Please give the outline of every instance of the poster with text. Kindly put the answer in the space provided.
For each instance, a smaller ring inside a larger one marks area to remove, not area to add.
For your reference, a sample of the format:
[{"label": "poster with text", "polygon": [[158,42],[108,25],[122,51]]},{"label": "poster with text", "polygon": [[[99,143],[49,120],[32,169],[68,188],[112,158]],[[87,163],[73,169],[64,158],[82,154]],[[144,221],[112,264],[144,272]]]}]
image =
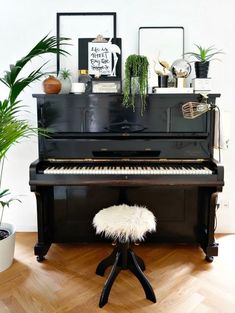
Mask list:
[{"label": "poster with text", "polygon": [[109,50],[109,44],[107,43],[99,43],[89,42],[88,47],[88,70],[90,75],[110,75],[112,72],[112,55],[110,51]]}]

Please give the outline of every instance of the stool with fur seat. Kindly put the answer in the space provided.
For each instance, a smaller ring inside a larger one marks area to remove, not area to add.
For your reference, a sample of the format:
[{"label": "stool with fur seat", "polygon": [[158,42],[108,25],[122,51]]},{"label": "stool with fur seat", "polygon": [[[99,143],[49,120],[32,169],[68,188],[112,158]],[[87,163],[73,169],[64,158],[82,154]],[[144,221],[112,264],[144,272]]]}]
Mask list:
[{"label": "stool with fur seat", "polygon": [[153,213],[144,207],[126,205],[125,203],[121,205],[113,206],[100,210],[95,216],[93,220],[93,225],[95,228],[97,234],[102,234],[106,237],[116,241],[116,245],[111,255],[106,258],[99,263],[96,270],[96,274],[103,276],[107,267],[113,265],[110,273],[106,281],[100,297],[99,307],[103,307],[108,301],[109,294],[114,281],[120,271],[128,269],[138,278],[145,292],[146,298],[155,303],[156,299],[153,289],[143,272],[145,269],[144,261],[133,252],[130,248],[130,243],[140,241],[144,239],[144,235],[148,232],[152,232],[156,230],[156,222]]}]

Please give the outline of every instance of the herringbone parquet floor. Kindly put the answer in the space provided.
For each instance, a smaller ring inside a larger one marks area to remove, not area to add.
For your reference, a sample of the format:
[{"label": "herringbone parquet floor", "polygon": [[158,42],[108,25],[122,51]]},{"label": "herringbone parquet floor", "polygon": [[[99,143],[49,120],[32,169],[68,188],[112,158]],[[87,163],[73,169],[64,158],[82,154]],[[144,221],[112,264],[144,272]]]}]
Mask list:
[{"label": "herringbone parquet floor", "polygon": [[36,240],[36,233],[18,233],[15,258],[14,262],[11,268],[4,272],[0,273],[0,313],[94,313],[98,312],[109,313],[126,313],[130,312],[147,313],[235,313],[235,235],[221,235],[216,237],[220,245],[218,258],[217,256],[213,263],[207,263],[204,259],[204,255],[198,247],[192,246],[156,245],[143,243],[142,245],[134,247],[135,252],[145,260],[146,266],[145,274],[149,279],[155,291],[158,302],[154,304],[145,299],[144,293],[136,278],[129,271],[122,271],[115,282],[111,291],[108,304],[101,309],[98,306],[100,294],[107,274],[103,277],[95,275],[96,264],[112,251],[112,247],[107,244],[52,245],[46,260],[42,263],[37,262],[33,254],[33,247]]}]

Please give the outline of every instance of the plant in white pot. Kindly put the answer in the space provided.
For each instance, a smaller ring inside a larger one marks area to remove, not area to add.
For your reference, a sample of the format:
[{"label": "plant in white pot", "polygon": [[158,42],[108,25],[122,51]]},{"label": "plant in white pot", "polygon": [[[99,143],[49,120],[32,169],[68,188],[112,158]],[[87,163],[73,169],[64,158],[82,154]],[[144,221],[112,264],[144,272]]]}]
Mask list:
[{"label": "plant in white pot", "polygon": [[9,223],[2,223],[3,216],[4,210],[6,206],[9,207],[10,202],[14,200],[19,200],[17,199],[12,199],[4,200],[5,197],[9,196],[9,190],[7,189],[8,190],[3,190],[0,194],[0,272],[4,271],[6,269],[12,264],[14,256],[15,244],[15,229],[13,225]]},{"label": "plant in white pot", "polygon": [[20,118],[20,111],[24,109],[24,107],[17,98],[23,90],[33,82],[41,78],[45,73],[42,72],[42,68],[47,62],[35,70],[34,70],[26,77],[18,77],[22,69],[34,58],[42,55],[46,53],[58,53],[66,55],[68,53],[60,47],[65,44],[65,43],[68,38],[59,38],[59,40],[54,36],[50,37],[46,36],[41,40],[40,40],[32,50],[25,56],[19,60],[14,65],[10,65],[10,68],[0,80],[4,84],[8,87],[9,91],[8,97],[4,100],[0,100],[0,215],[0,272],[8,268],[12,264],[14,252],[15,235],[15,231],[13,226],[7,223],[2,223],[4,210],[15,198],[6,199],[10,194],[9,189],[2,187],[2,177],[4,166],[4,160],[9,149],[23,138],[29,137],[42,130],[32,127],[28,121]]},{"label": "plant in white pot", "polygon": [[72,85],[71,78],[71,74],[70,70],[64,68],[60,70],[59,75],[59,79],[61,83],[61,89],[59,93],[62,94],[67,94],[71,92]]}]

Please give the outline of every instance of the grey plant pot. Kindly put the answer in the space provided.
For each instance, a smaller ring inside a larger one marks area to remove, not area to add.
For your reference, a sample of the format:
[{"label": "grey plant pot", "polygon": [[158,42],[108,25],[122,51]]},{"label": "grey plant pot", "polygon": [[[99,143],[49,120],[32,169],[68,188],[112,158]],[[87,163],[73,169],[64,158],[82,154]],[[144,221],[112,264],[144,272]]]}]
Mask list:
[{"label": "grey plant pot", "polygon": [[9,231],[10,235],[6,238],[2,240],[0,240],[0,272],[2,272],[10,267],[12,263],[14,258],[15,242],[15,229],[13,225],[6,223],[2,223],[1,225],[1,229],[3,229]]},{"label": "grey plant pot", "polygon": [[61,89],[59,93],[60,94],[67,94],[71,92],[72,84],[70,78],[62,79],[62,78],[60,79],[61,85]]}]

